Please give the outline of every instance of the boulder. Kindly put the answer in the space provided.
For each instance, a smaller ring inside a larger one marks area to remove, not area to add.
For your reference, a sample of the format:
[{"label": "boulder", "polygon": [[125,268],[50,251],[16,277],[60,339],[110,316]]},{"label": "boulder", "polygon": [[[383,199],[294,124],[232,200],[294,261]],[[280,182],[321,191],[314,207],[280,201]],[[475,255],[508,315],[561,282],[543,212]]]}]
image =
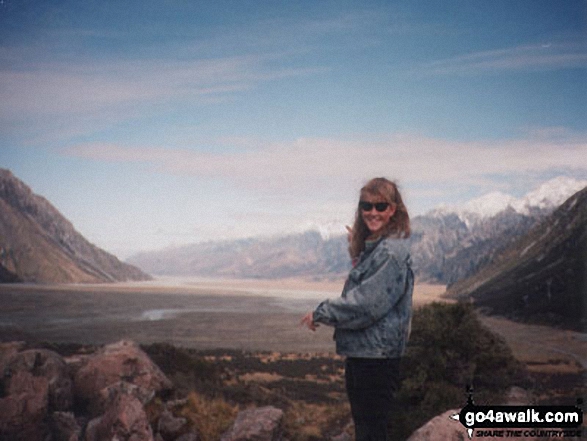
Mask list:
[{"label": "boulder", "polygon": [[281,427],[283,418],[283,411],[271,406],[250,409],[239,412],[235,421],[230,429],[221,437],[221,441],[282,441],[282,431]]},{"label": "boulder", "polygon": [[74,379],[76,398],[82,403],[86,405],[91,415],[96,416],[104,411],[104,405],[110,396],[107,388],[128,387],[120,386],[121,382],[137,386],[135,397],[142,397],[143,401],[148,399],[158,392],[172,388],[172,383],[139,347],[134,342],[126,341],[116,343],[105,346],[94,354],[85,359],[85,364],[77,369]]},{"label": "boulder", "polygon": [[81,436],[81,428],[73,413],[71,412],[53,412],[51,420],[51,429],[54,441],[79,441]]},{"label": "boulder", "polygon": [[185,434],[176,439],[175,441],[198,441],[199,439],[198,435],[194,432],[189,432]]},{"label": "boulder", "polygon": [[124,381],[119,381],[100,390],[97,400],[100,409],[106,409],[113,401],[117,396],[123,394],[130,395],[136,398],[144,405],[151,401],[155,394],[154,390],[149,389]]},{"label": "boulder", "polygon": [[9,383],[4,389],[6,396],[0,398],[0,439],[7,441],[43,441],[49,432],[49,428],[44,421],[48,411],[49,395],[49,383],[46,377],[35,377],[30,372],[18,371],[11,374]]},{"label": "boulder", "polygon": [[91,421],[86,430],[86,441],[109,441],[113,440],[124,441],[154,441],[153,433],[143,406],[137,398],[127,394],[122,394],[117,396],[104,415]]},{"label": "boulder", "polygon": [[19,352],[24,349],[25,342],[7,342],[3,343],[0,343],[0,372],[3,372],[7,361]]},{"label": "boulder", "polygon": [[343,432],[339,434],[330,438],[331,441],[352,441],[352,439],[353,439],[351,435],[345,432]]},{"label": "boulder", "polygon": [[460,412],[460,409],[454,409],[445,412],[429,421],[413,433],[408,439],[408,441],[464,441],[469,439],[466,429],[460,422],[451,418],[451,416]]},{"label": "boulder", "polygon": [[176,440],[183,431],[187,424],[186,418],[179,417],[175,417],[168,409],[164,409],[159,418],[157,428],[159,433],[164,441],[172,441]]},{"label": "boulder", "polygon": [[[466,428],[457,420],[454,420],[451,416],[459,413],[461,409],[452,409],[434,418],[418,429],[408,438],[408,441],[464,441],[469,440]],[[536,441],[541,438],[531,437],[525,437],[507,436],[507,440],[520,441]],[[498,431],[501,429],[497,428],[489,430],[493,431]],[[478,437],[473,433],[473,439]]]},{"label": "boulder", "polygon": [[506,396],[506,401],[508,405],[531,405],[533,401],[532,395],[526,390],[519,387],[514,386],[509,389]]},{"label": "boulder", "polygon": [[4,376],[3,381],[5,390],[11,389],[12,377],[19,372],[26,372],[35,377],[42,377],[46,379],[49,387],[48,406],[51,411],[64,411],[70,409],[73,403],[73,385],[68,368],[63,358],[58,354],[50,350],[36,349],[31,350],[26,350],[12,355],[4,364]]},{"label": "boulder", "polygon": [[63,359],[54,352],[46,350],[28,350],[17,352],[22,346],[17,343],[12,345],[4,345],[2,360],[2,376],[0,380],[0,439],[13,440],[25,440],[29,441],[44,440],[50,429],[47,423],[49,412],[67,410],[72,406],[73,399],[72,384],[67,367]]}]

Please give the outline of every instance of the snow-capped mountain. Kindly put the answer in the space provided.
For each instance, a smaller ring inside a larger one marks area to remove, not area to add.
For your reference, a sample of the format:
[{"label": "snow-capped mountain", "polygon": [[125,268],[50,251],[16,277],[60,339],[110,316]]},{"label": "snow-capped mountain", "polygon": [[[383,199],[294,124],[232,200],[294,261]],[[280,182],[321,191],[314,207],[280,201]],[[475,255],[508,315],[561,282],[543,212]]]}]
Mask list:
[{"label": "snow-capped mountain", "polygon": [[329,239],[343,235],[346,235],[347,232],[344,226],[350,223],[340,220],[335,220],[326,222],[312,221],[312,220],[302,224],[296,232],[301,233],[308,231],[314,231],[318,232],[323,240],[329,240]]},{"label": "snow-capped mountain", "polygon": [[489,193],[460,205],[442,205],[428,213],[429,216],[440,217],[455,213],[469,228],[478,222],[496,215],[504,211],[509,207],[517,213],[524,215],[530,215],[538,211],[551,212],[559,206],[572,195],[587,186],[587,180],[582,180],[561,176],[544,183],[534,190],[519,198],[497,191]]},{"label": "snow-capped mountain", "polygon": [[587,322],[583,306],[587,287],[585,283],[585,260],[587,248],[587,187],[575,194],[529,231],[502,250],[493,263],[485,266],[470,277],[461,279],[449,289],[449,295],[458,298],[471,300],[477,305],[483,307],[485,311],[537,323],[550,324],[578,331],[584,330]]},{"label": "snow-capped mountain", "polygon": [[532,227],[539,223],[571,196],[587,186],[587,181],[563,177],[558,177],[544,183],[534,190],[519,198],[499,192],[493,192],[472,200],[460,206],[438,208],[425,215],[414,218],[412,223],[411,254],[416,267],[416,274],[428,281],[445,283],[450,285],[463,278],[471,276],[484,266],[494,261],[503,249],[526,234]]},{"label": "snow-capped mountain", "polygon": [[[587,185],[587,181],[565,178],[557,178],[547,182],[520,198],[498,192],[493,192],[468,202],[459,207],[442,207],[422,216],[412,218],[412,235],[409,241],[416,274],[419,279],[448,285],[473,274],[480,268],[492,262],[504,248],[527,233],[532,227],[544,219],[563,201]],[[331,222],[313,221],[301,226],[299,231],[284,236],[189,245],[175,249],[145,253],[131,257],[130,262],[153,274],[272,278],[300,276],[321,278],[344,277],[350,267],[344,221]]]},{"label": "snow-capped mountain", "polygon": [[587,186],[587,180],[579,180],[562,176],[550,180],[541,185],[535,190],[530,192],[518,201],[513,207],[517,211],[523,214],[527,214],[532,208],[546,209],[553,210],[557,208],[571,196]]}]

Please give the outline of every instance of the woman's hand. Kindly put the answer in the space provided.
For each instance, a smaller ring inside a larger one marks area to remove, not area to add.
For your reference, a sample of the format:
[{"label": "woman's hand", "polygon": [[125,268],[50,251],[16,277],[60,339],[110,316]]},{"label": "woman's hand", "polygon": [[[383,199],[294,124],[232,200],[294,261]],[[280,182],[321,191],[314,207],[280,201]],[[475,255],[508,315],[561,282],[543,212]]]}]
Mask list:
[{"label": "woman's hand", "polygon": [[319,325],[313,321],[313,313],[314,312],[310,311],[301,319],[300,324],[309,328],[310,330],[315,331]]},{"label": "woman's hand", "polygon": [[349,243],[351,243],[353,235],[353,230],[350,226],[346,225],[345,227],[347,231],[347,239]]}]

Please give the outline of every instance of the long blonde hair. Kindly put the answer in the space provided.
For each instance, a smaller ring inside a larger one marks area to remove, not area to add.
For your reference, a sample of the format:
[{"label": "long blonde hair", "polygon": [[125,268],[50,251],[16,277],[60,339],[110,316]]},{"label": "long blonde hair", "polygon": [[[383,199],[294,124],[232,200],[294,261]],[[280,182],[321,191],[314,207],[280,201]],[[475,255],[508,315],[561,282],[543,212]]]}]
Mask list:
[{"label": "long blonde hair", "polygon": [[[410,235],[410,221],[407,209],[403,201],[397,186],[395,183],[385,178],[374,178],[369,181],[360,189],[360,200],[367,195],[381,197],[387,202],[395,207],[395,212],[382,232],[383,237],[393,236],[399,238],[408,238]],[[352,237],[349,246],[349,251],[351,258],[356,259],[365,248],[365,242],[370,232],[362,217],[359,206],[356,211]]]}]

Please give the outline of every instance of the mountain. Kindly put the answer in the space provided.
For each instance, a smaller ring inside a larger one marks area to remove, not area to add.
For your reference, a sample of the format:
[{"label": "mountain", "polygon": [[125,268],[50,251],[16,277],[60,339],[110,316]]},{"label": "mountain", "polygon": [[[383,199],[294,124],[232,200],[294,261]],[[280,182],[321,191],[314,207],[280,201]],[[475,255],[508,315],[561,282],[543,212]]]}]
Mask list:
[{"label": "mountain", "polygon": [[246,239],[233,241],[210,242],[151,252],[140,253],[132,257],[128,261],[151,273],[159,275],[198,275],[218,277],[251,278],[279,278],[301,276],[322,278],[327,277],[335,278],[347,273],[350,268],[350,262],[348,257],[346,236],[327,238],[317,231],[308,231],[283,237]]},{"label": "mountain", "polygon": [[477,305],[486,309],[491,313],[508,316],[517,319],[546,323],[576,330],[584,330],[587,322],[587,187],[574,195],[525,235],[504,249],[491,265],[486,266],[473,276],[460,281],[450,287],[447,294],[452,297],[462,299],[470,299]]},{"label": "mountain", "polygon": [[44,198],[34,194],[28,186],[18,179],[8,170],[0,169],[0,282],[69,283],[91,283],[136,280],[147,280],[151,277],[134,266],[119,261],[116,257],[91,244],[74,229],[73,225]]},{"label": "mountain", "polygon": [[[587,181],[580,181],[564,177],[550,180],[520,199],[501,193],[492,193],[473,200],[460,207],[443,207],[412,219],[412,235],[409,240],[415,273],[419,280],[450,285],[461,279],[472,275],[485,265],[490,264],[501,251],[526,233],[567,197],[587,185]],[[141,253],[130,258],[130,262],[153,274],[164,275],[195,275],[217,277],[241,277],[272,278],[302,276],[317,278],[342,277],[350,267],[345,234],[337,233],[343,230],[341,222],[334,225],[313,225],[314,231],[267,239],[259,238],[231,241],[202,243],[164,250]]]},{"label": "mountain", "polygon": [[547,214],[548,210],[539,210],[530,215],[519,214],[510,206],[490,217],[478,217],[472,222],[472,215],[464,218],[455,213],[425,215],[416,217],[413,221],[413,234],[410,240],[411,253],[415,268],[415,272],[422,280],[449,285],[464,277],[470,276],[483,266],[491,262],[496,255],[513,241],[527,233],[532,226]]},{"label": "mountain", "polygon": [[413,221],[413,229],[415,233],[411,239],[411,249],[416,274],[423,280],[450,285],[461,279],[472,275],[485,265],[490,264],[499,253],[530,230],[535,225],[547,216],[566,199],[587,185],[587,181],[563,177],[557,177],[544,183],[521,198],[517,198],[500,192],[493,192],[472,200],[460,206],[440,207],[423,216],[416,217]]},{"label": "mountain", "polygon": [[455,214],[469,226],[492,217],[506,210],[512,210],[516,213],[528,216],[539,214],[550,213],[572,195],[587,186],[587,180],[580,180],[563,176],[559,176],[543,183],[534,190],[519,198],[500,192],[492,192],[471,200],[461,205],[453,206],[442,205],[427,214],[431,216],[441,217],[447,215]]}]

